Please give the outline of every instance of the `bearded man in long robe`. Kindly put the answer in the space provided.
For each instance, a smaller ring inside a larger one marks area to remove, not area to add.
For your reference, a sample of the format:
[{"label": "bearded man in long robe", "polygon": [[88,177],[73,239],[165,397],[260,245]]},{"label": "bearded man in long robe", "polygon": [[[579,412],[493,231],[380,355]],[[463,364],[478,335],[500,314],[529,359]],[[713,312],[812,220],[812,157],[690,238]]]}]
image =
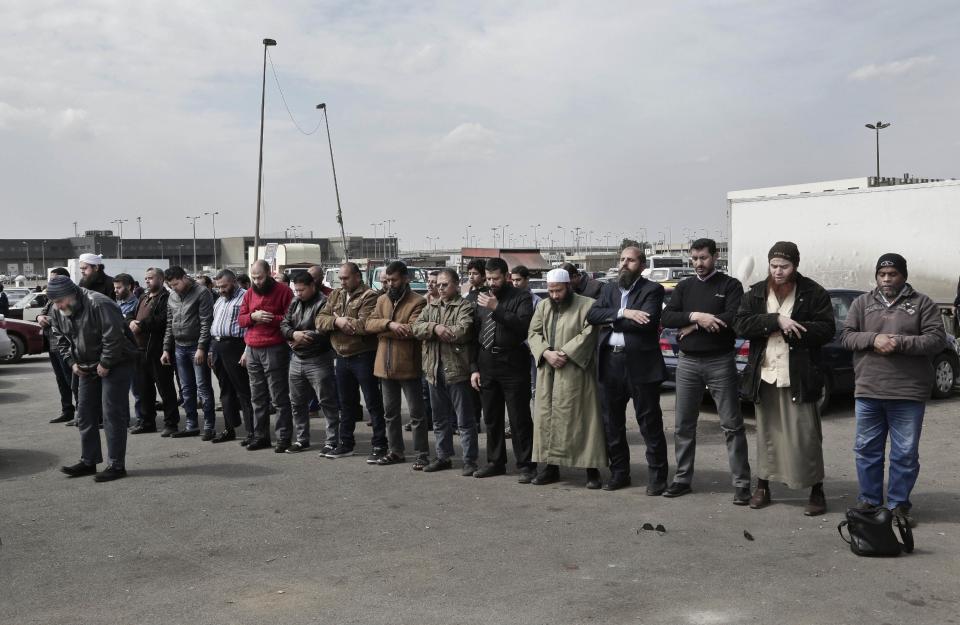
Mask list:
[{"label": "bearded man in long robe", "polygon": [[528,342],[538,369],[534,425],[533,458],[538,464],[538,473],[531,483],[542,486],[559,480],[559,466],[586,468],[588,489],[601,488],[599,467],[607,464],[604,429],[601,415],[596,372],[597,328],[586,319],[594,300],[574,293],[567,270],[555,269],[547,274],[548,297],[537,305],[529,329]]}]

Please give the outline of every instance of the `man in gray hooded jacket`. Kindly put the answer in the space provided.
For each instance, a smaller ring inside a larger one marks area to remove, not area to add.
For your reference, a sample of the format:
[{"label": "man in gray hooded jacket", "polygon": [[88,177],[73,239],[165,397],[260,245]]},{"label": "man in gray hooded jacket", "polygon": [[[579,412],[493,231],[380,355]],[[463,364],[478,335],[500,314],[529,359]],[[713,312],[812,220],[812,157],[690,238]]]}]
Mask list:
[{"label": "man in gray hooded jacket", "polygon": [[[69,277],[56,275],[48,283],[47,294],[53,305],[51,312],[52,342],[67,367],[78,377],[79,388],[76,418],[81,440],[81,459],[76,465],[62,466],[61,471],[72,478],[94,474],[97,482],[109,481],[125,477],[125,457],[127,433],[130,418],[129,391],[137,355],[137,348],[128,332],[120,309],[114,301],[100,293],[78,287]],[[104,471],[96,472],[96,465],[103,461],[98,422],[102,418],[106,437],[108,464]]]}]

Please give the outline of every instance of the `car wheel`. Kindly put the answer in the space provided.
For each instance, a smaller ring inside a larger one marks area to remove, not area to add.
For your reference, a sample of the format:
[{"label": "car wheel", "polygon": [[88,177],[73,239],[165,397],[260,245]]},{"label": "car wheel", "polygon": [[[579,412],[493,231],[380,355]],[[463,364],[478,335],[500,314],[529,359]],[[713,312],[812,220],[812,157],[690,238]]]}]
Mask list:
[{"label": "car wheel", "polygon": [[10,354],[2,361],[7,364],[19,362],[25,353],[25,348],[23,340],[19,337],[11,334],[9,337],[12,344],[12,348]]},{"label": "car wheel", "polygon": [[834,386],[833,381],[830,375],[824,374],[824,382],[822,395],[817,404],[818,411],[821,416],[825,414],[829,409]]},{"label": "car wheel", "polygon": [[934,385],[932,394],[934,398],[940,399],[949,397],[952,391],[955,380],[955,369],[954,364],[948,356],[941,354],[934,361]]}]

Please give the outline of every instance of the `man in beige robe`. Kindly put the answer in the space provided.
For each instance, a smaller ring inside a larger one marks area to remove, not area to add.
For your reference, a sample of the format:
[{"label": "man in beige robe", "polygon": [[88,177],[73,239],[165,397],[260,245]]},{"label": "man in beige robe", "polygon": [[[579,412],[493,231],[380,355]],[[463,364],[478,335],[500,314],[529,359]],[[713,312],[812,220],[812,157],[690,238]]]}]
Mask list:
[{"label": "man in beige robe", "polygon": [[587,322],[587,315],[595,300],[572,292],[568,271],[556,269],[549,272],[547,278],[548,297],[537,305],[530,325],[528,339],[531,352],[538,368],[534,421],[533,459],[539,464],[538,473],[531,483],[542,486],[559,480],[559,465],[587,469],[587,488],[596,489],[601,487],[599,467],[607,464],[604,429],[601,416],[596,374],[597,327]]}]

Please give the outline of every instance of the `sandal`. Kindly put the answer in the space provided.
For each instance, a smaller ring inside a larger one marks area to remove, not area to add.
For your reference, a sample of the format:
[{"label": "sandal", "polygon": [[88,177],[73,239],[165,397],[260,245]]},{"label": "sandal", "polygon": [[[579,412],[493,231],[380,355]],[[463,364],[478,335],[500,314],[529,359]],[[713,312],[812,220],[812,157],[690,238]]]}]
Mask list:
[{"label": "sandal", "polygon": [[377,461],[377,465],[382,466],[397,464],[405,462],[405,458],[403,456],[391,451],[382,457]]},{"label": "sandal", "polygon": [[421,457],[416,460],[412,466],[413,471],[422,471],[428,466],[429,462],[428,458],[423,458]]}]

